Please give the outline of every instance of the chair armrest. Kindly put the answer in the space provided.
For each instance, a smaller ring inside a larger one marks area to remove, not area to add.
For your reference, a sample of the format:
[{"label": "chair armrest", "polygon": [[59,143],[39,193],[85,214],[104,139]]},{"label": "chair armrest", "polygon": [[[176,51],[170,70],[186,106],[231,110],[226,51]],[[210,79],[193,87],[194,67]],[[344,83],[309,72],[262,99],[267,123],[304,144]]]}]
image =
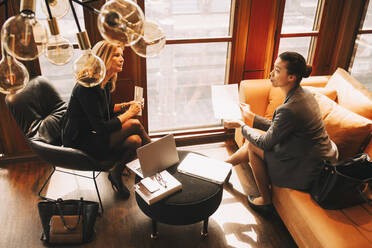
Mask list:
[{"label": "chair armrest", "polygon": [[113,166],[114,162],[112,161],[107,162],[107,161],[101,163],[97,161],[85,153],[77,149],[59,146],[52,145],[41,141],[35,140],[30,140],[30,146],[40,158],[50,164],[58,167],[62,167],[68,169],[72,169],[84,171],[103,171],[107,170]]}]

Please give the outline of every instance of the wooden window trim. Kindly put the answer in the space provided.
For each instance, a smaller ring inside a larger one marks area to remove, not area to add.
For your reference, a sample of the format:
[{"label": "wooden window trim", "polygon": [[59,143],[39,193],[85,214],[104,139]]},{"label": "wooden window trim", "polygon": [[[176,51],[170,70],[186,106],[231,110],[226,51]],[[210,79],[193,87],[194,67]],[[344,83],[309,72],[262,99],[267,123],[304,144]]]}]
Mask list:
[{"label": "wooden window trim", "polygon": [[372,34],[372,30],[360,30],[359,29],[358,34]]},{"label": "wooden window trim", "polygon": [[286,33],[280,34],[280,38],[284,38],[299,37],[315,37],[319,36],[319,31],[314,31],[310,32],[296,33]]},{"label": "wooden window trim", "polygon": [[181,39],[170,39],[166,40],[166,44],[168,45],[173,44],[180,44],[199,43],[203,43],[222,42],[232,42],[233,40],[234,39],[230,36],[226,36],[228,37],[217,37],[203,38],[199,38]]}]

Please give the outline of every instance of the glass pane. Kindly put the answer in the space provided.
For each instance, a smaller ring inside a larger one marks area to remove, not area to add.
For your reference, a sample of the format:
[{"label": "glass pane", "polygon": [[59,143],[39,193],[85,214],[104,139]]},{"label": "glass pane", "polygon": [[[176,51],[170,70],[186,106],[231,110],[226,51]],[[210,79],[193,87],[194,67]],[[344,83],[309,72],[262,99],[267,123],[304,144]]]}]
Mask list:
[{"label": "glass pane", "polygon": [[77,59],[81,52],[79,49],[75,49],[73,57],[70,62],[65,65],[61,66],[57,66],[52,64],[43,56],[39,56],[39,61],[42,75],[50,80],[64,101],[68,102],[74,85],[75,85],[75,79],[74,81],[72,70],[73,62]]},{"label": "glass pane", "polygon": [[285,5],[282,28],[281,33],[293,33],[304,32],[317,31],[313,29],[316,12],[318,4],[318,0],[287,0]]},{"label": "glass pane", "polygon": [[[76,81],[73,79],[72,66],[73,62],[80,54],[80,49],[74,49],[74,53],[73,57],[70,62],[65,65],[61,66],[57,66],[49,62],[44,55],[39,57],[39,61],[42,75],[50,80],[60,94],[64,101],[68,102],[71,94],[72,89]],[[58,24],[60,31],[61,35],[72,43],[77,43],[76,34],[78,30],[75,23],[71,8],[64,18],[58,19]],[[40,1],[36,1],[36,16],[43,24],[49,31],[49,27],[47,23],[47,17],[42,10]],[[75,4],[74,5],[79,22],[80,26],[84,30],[85,26],[84,24],[83,9],[81,5]]]},{"label": "glass pane", "polygon": [[372,38],[372,34],[366,34],[362,35],[359,35],[356,41],[356,51],[352,66],[353,67],[348,70],[352,73],[350,74],[359,80],[362,83],[369,89],[372,91]]},{"label": "glass pane", "polygon": [[372,29],[372,1],[370,1],[369,4],[366,14],[365,19],[363,25],[363,30],[370,29]]},{"label": "glass pane", "polygon": [[167,39],[182,38],[191,38],[225,36],[229,36],[229,26],[230,14],[231,0],[150,0],[146,0],[145,3],[146,8],[145,13],[147,19],[156,21],[164,31]]},{"label": "glass pane", "polygon": [[282,53],[283,52],[288,51],[300,53],[303,57],[304,55],[305,60],[308,60],[308,55],[311,39],[313,37],[292,37],[290,38],[281,38],[280,41],[278,55]]},{"label": "glass pane", "polygon": [[[62,18],[58,19],[58,26],[60,30],[61,35],[72,43],[77,43],[76,34],[78,31],[77,27],[75,23],[73,15],[71,9],[70,9],[68,13]],[[47,28],[49,33],[49,27],[47,22],[48,16],[46,16],[42,10],[41,5],[41,1],[37,1],[36,4],[36,16],[39,21],[43,24],[45,28]],[[85,28],[83,12],[83,9],[81,5],[75,4],[74,5],[75,9],[79,22],[81,29],[84,30]]]},{"label": "glass pane", "polygon": [[150,132],[165,131],[181,129],[216,126],[221,124],[221,120],[214,118],[211,99],[211,85],[219,84],[220,85],[224,84],[226,63],[227,45],[229,44],[225,43],[213,43],[191,44],[169,45],[162,52],[158,57],[147,59],[147,80],[148,102],[149,128]]}]

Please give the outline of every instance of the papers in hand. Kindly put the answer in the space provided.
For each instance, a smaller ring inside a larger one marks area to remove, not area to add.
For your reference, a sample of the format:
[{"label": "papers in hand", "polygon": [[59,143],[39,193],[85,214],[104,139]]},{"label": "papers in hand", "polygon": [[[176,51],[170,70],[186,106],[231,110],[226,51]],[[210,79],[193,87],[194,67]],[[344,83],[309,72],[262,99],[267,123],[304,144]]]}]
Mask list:
[{"label": "papers in hand", "polygon": [[238,85],[236,84],[230,84],[228,85],[212,85],[211,89],[212,93],[212,104],[215,117],[219,119],[241,119],[241,112],[239,108],[239,104]]},{"label": "papers in hand", "polygon": [[159,172],[161,179],[160,179],[155,175],[141,180],[139,183],[135,184],[135,192],[140,195],[147,204],[151,205],[172,194],[182,189],[182,184],[166,170]]},{"label": "papers in hand", "polygon": [[[143,88],[138,86],[135,86],[134,91],[134,101],[141,103],[141,107],[142,105],[144,100],[143,95]],[[138,114],[138,116],[141,116],[142,114],[142,107],[140,111]]]},{"label": "papers in hand", "polygon": [[232,166],[231,164],[204,156],[193,153],[189,153],[180,164],[178,167],[178,171],[185,174],[203,179],[212,182],[219,184],[223,184],[231,172]]}]

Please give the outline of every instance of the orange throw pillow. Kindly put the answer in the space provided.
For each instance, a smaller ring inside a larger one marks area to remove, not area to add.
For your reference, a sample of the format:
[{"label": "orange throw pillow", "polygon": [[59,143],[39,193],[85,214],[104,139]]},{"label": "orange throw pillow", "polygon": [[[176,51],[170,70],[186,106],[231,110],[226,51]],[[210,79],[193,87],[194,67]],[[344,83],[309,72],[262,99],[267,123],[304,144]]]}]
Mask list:
[{"label": "orange throw pillow", "polygon": [[[272,117],[277,107],[279,107],[284,102],[285,96],[282,91],[279,87],[271,87],[269,95],[269,99],[267,108],[264,117],[270,119],[272,119]],[[337,97],[337,91],[333,89],[329,89],[322,87],[303,86],[304,89],[307,89],[313,92],[317,92],[322,94],[326,96],[332,100],[335,101]]]},{"label": "orange throw pillow", "polygon": [[325,127],[331,140],[337,145],[339,152],[339,161],[353,156],[360,152],[363,145],[370,139],[372,131],[372,121],[366,118],[346,109],[332,101],[328,98],[321,94],[314,92],[313,93],[319,105],[322,115]]}]

